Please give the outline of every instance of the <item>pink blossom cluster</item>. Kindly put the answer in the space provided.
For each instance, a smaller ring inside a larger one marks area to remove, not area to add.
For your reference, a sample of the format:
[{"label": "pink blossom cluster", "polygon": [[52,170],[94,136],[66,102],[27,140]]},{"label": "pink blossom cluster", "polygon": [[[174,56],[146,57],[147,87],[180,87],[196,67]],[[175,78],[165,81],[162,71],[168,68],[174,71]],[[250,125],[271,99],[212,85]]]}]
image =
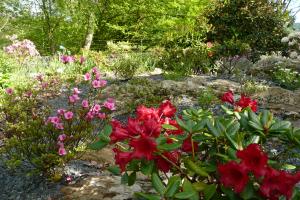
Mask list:
[{"label": "pink blossom cluster", "polygon": [[81,55],[79,59],[74,58],[76,57],[75,56],[67,55],[62,55],[60,58],[61,62],[65,64],[67,64],[72,63],[77,61],[78,63],[82,65],[85,61],[86,59],[82,56]]},{"label": "pink blossom cluster", "polygon": [[14,40],[12,44],[8,46],[4,47],[4,51],[9,54],[17,56],[22,56],[26,57],[28,56],[32,57],[34,56],[38,56],[40,55],[36,48],[36,47],[33,42],[27,39],[26,39],[22,41]]},{"label": "pink blossom cluster", "polygon": [[66,139],[68,137],[64,134],[60,134],[57,139],[58,140],[57,144],[59,147],[58,154],[61,156],[63,156],[67,154],[67,152],[64,146],[64,142]]},{"label": "pink blossom cluster", "polygon": [[90,73],[89,72],[84,75],[84,80],[87,81],[91,81],[92,85],[93,88],[96,89],[105,87],[107,85],[107,81],[102,79],[101,80],[101,75],[97,67],[95,67],[91,70],[93,71]]}]

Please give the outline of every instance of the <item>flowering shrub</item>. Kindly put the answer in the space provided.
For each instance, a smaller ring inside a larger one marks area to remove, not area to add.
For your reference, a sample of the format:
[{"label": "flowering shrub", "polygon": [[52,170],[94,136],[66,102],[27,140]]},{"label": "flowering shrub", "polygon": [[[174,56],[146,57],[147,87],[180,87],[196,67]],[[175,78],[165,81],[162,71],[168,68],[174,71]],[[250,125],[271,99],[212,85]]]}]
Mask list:
[{"label": "flowering shrub", "polygon": [[20,61],[24,61],[26,58],[30,57],[39,56],[39,52],[37,51],[36,47],[33,42],[27,39],[21,41],[17,40],[17,37],[13,36],[9,39],[14,43],[8,46],[4,47],[4,51],[9,54],[14,56],[14,57]]},{"label": "flowering shrub", "polygon": [[[78,151],[84,149],[86,142],[91,141],[96,130],[102,127],[112,111],[116,109],[114,100],[110,98],[106,98],[102,91],[106,84],[106,81],[101,79],[100,73],[97,68],[93,68],[92,72],[85,75],[91,77],[85,83],[84,87],[88,89],[86,93],[78,87],[70,88],[70,92],[63,106],[57,107],[57,103],[65,94],[60,94],[62,86],[57,79],[48,79],[42,75],[38,75],[35,82],[31,87],[22,90],[18,89],[7,88],[1,100],[1,116],[3,124],[3,132],[5,135],[4,144],[1,149],[8,156],[7,163],[12,167],[20,164],[24,161],[29,162],[37,171],[42,172],[49,176],[56,174],[58,167],[74,157]],[[100,87],[94,87],[93,81],[98,81],[102,83]]]},{"label": "flowering shrub", "polygon": [[[94,149],[100,149],[108,145],[114,145],[115,161],[116,166],[109,167],[111,172],[122,175],[122,183],[133,185],[138,171],[150,177],[156,193],[148,194],[139,192],[135,194],[140,198],[152,200],[165,199],[271,199],[299,197],[299,189],[294,187],[300,180],[300,172],[295,172],[299,167],[286,163],[286,159],[276,155],[267,154],[263,150],[267,141],[275,137],[285,145],[285,151],[292,149],[299,150],[300,144],[299,140],[300,130],[292,128],[290,122],[275,120],[270,112],[264,111],[257,115],[252,110],[257,110],[255,101],[243,95],[238,101],[234,100],[232,91],[222,95],[222,100],[240,108],[232,110],[222,106],[225,112],[221,115],[215,117],[210,111],[189,109],[184,111],[182,116],[175,117],[176,109],[169,100],[164,102],[157,108],[148,108],[142,105],[136,108],[136,117],[130,117],[125,125],[113,119],[110,128],[108,125],[98,136],[98,140],[90,146]],[[284,171],[288,165],[291,172]]]}]

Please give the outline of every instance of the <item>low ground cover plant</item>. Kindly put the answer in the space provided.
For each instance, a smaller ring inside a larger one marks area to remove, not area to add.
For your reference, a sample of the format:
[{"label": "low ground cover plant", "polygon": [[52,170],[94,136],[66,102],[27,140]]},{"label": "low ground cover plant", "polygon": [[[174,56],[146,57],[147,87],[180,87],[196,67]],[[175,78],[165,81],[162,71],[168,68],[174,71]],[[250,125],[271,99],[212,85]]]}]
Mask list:
[{"label": "low ground cover plant", "polygon": [[[1,104],[0,109],[1,113],[2,129],[4,135],[3,144],[1,151],[9,167],[15,167],[19,166],[24,162],[28,163],[32,166],[33,172],[42,173],[48,177],[57,177],[57,174],[61,175],[59,170],[66,162],[75,157],[77,153],[84,150],[86,146],[86,142],[91,141],[95,133],[109,117],[109,114],[116,109],[114,100],[106,96],[103,92],[103,88],[106,86],[107,82],[101,78],[101,74],[96,67],[90,72],[86,73],[83,77],[84,81],[81,85],[73,87],[62,84],[57,77],[52,77],[48,78],[42,75],[38,75],[35,81],[27,88],[7,88],[1,98]],[[56,104],[62,99],[64,99],[62,104]],[[84,94],[83,89],[88,90],[88,92]]]},{"label": "low ground cover plant", "polygon": [[227,91],[221,98],[224,112],[216,116],[209,111],[201,109],[197,110],[193,109],[185,110],[182,115],[176,115],[176,109],[169,100],[161,103],[158,108],[153,107],[149,108],[141,105],[136,108],[136,117],[129,117],[126,124],[113,120],[97,137],[97,141],[90,146],[94,149],[100,149],[108,145],[114,145],[115,161],[116,165],[109,168],[113,173],[122,175],[122,184],[134,185],[138,171],[149,177],[156,192],[149,194],[139,192],[135,195],[142,199],[156,200],[161,199],[281,199],[297,199],[299,195],[299,188],[294,187],[300,180],[299,166],[293,165],[283,158],[279,158],[271,154],[267,154],[266,142],[274,139],[283,142],[285,151],[300,148],[300,130],[292,127],[290,122],[276,119],[270,112],[266,110],[259,112],[257,101],[244,95],[238,96],[231,91]]}]

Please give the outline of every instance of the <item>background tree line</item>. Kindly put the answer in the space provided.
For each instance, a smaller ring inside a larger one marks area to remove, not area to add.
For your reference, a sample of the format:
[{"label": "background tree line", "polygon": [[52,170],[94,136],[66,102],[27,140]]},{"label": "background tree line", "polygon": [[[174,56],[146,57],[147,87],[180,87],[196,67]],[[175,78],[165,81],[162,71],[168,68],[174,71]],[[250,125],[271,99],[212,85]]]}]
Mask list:
[{"label": "background tree line", "polygon": [[62,45],[74,53],[78,52],[81,48],[97,50],[105,50],[107,41],[128,41],[148,47],[161,46],[168,48],[179,47],[183,48],[192,46],[200,42],[212,41],[222,44],[231,44],[230,51],[235,48],[240,52],[239,45],[245,43],[255,52],[264,52],[273,51],[281,48],[280,39],[287,32],[293,21],[292,13],[287,9],[291,2],[286,0],[171,0],[44,0],[3,0],[0,4],[0,46],[4,46],[8,41],[5,37],[7,35],[16,34],[21,38],[31,39],[36,45],[41,53],[46,55],[55,53]]}]

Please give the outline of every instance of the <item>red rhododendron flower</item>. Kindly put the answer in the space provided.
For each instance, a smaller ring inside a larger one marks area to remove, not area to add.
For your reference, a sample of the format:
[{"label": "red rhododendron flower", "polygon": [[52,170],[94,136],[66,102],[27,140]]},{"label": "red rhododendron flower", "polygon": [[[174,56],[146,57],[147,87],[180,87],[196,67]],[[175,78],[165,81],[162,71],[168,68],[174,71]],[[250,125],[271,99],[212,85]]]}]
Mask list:
[{"label": "red rhododendron flower", "polygon": [[138,135],[142,133],[143,131],[143,127],[141,126],[141,122],[139,120],[131,118],[128,118],[127,129],[129,133],[129,134],[134,135]]},{"label": "red rhododendron flower", "polygon": [[245,165],[243,165],[239,164],[234,161],[231,161],[225,164],[219,165],[218,166],[218,170],[220,174],[220,182],[226,187],[231,187],[233,188],[235,192],[240,193],[243,191],[249,180],[248,174],[247,173],[247,169]]},{"label": "red rhododendron flower", "polygon": [[295,175],[292,175],[284,171],[280,171],[270,168],[268,168],[267,172],[260,187],[260,191],[263,196],[271,200],[278,200],[280,196],[284,196],[288,199],[290,199],[292,195],[293,189],[296,183],[300,181],[300,178],[299,173]]},{"label": "red rhododendron flower", "polygon": [[159,116],[164,115],[166,117],[173,117],[175,115],[176,111],[176,107],[172,105],[172,103],[168,100],[166,101],[165,101],[160,105],[158,110]]},{"label": "red rhododendron flower", "polygon": [[[172,163],[177,165],[179,161],[180,155],[180,153],[176,151],[172,151],[174,152],[167,152],[163,153],[163,156],[165,156],[169,161],[167,161],[166,159],[160,156],[156,156],[155,159],[156,164],[159,170],[163,171],[164,172],[169,172],[172,167]],[[170,161],[173,163],[168,162]]]},{"label": "red rhododendron flower", "polygon": [[263,152],[258,144],[250,144],[246,149],[239,151],[237,151],[236,156],[242,160],[241,163],[242,163],[246,166],[249,171],[253,172],[253,173],[257,178],[264,175],[266,171],[268,158],[266,154]]},{"label": "red rhododendron flower", "polygon": [[144,125],[145,133],[150,136],[154,137],[158,137],[160,135],[161,131],[161,125],[160,123],[153,119],[149,119],[144,122]]},{"label": "red rhododendron flower", "polygon": [[131,154],[133,153],[129,152],[123,152],[116,148],[113,149],[113,150],[115,153],[115,162],[120,168],[122,172],[124,172],[126,168],[126,166],[131,160]]},{"label": "red rhododendron flower", "polygon": [[256,100],[251,100],[251,98],[247,97],[246,96],[242,94],[240,99],[236,104],[236,105],[241,107],[242,108],[250,107],[253,112],[256,112],[257,110],[257,104]]},{"label": "red rhododendron flower", "polygon": [[[192,150],[193,146],[192,148],[191,136],[189,136],[189,137],[185,139],[183,143],[181,148],[182,150],[183,151],[188,153],[193,151]],[[194,150],[195,152],[198,151],[198,144],[197,142],[193,142]]]},{"label": "red rhododendron flower", "polygon": [[132,158],[140,159],[144,158],[148,160],[151,160],[153,157],[153,153],[157,150],[155,140],[151,137],[148,136],[144,134],[141,134],[141,137],[133,139],[129,142],[130,146],[134,148],[133,155],[132,153]]},{"label": "red rhododendron flower", "polygon": [[232,91],[230,89],[229,91],[223,94],[221,98],[221,99],[223,102],[227,102],[231,104],[234,104],[234,95]]},{"label": "red rhododendron flower", "polygon": [[136,112],[137,114],[137,118],[140,120],[152,119],[159,120],[158,110],[154,108],[148,108],[143,105],[139,106],[138,105]]},{"label": "red rhododendron flower", "polygon": [[119,121],[115,120],[111,122],[112,128],[112,132],[110,136],[111,142],[111,143],[115,143],[115,142],[124,140],[129,138],[130,136],[127,130],[123,127]]}]

